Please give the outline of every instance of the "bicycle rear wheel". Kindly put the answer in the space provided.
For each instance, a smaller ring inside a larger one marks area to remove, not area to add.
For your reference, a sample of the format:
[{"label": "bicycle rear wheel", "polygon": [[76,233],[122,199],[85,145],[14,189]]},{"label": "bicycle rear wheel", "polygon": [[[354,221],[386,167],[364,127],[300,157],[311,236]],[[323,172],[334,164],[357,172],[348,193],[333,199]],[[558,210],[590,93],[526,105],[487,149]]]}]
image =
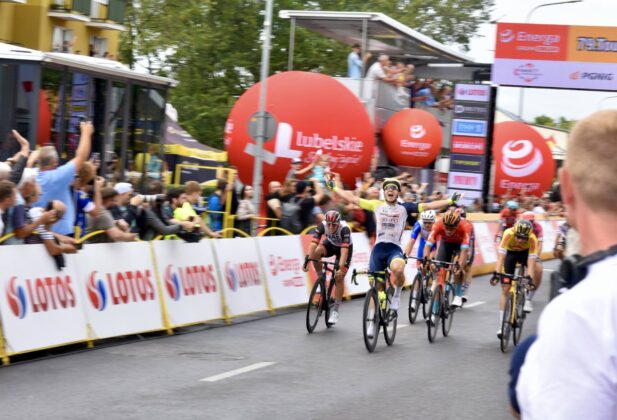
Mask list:
[{"label": "bicycle rear wheel", "polygon": [[365,299],[363,313],[363,335],[365,346],[371,354],[374,350],[378,340],[380,324],[380,312],[377,291],[375,288],[371,288],[367,293]]},{"label": "bicycle rear wheel", "polygon": [[454,287],[450,284],[446,283],[446,292],[444,298],[444,304],[442,310],[442,332],[444,337],[447,337],[450,331],[452,325],[454,314],[456,309],[450,305],[454,297]]},{"label": "bicycle rear wheel", "polygon": [[438,286],[435,291],[432,295],[430,299],[428,308],[429,316],[426,321],[428,329],[428,340],[432,343],[435,339],[441,318],[440,314],[442,309],[441,305],[442,293],[441,288],[442,287]]},{"label": "bicycle rear wheel", "polygon": [[[409,322],[411,324],[415,323],[418,313],[420,309],[420,303],[422,295],[422,276],[419,270],[414,279],[410,291],[410,295],[409,299],[408,310]],[[414,290],[416,295],[414,298]]]},{"label": "bicycle rear wheel", "polygon": [[513,332],[513,342],[516,346],[519,342],[522,334],[522,330],[525,318],[524,306],[526,297],[525,296],[525,289],[521,287],[517,293],[516,306],[516,315],[514,325],[512,326]]},{"label": "bicycle rear wheel", "polygon": [[390,309],[393,293],[394,295],[394,287],[390,286],[387,291],[387,299],[386,308],[382,312],[382,317],[383,331],[385,340],[388,346],[391,346],[394,342],[395,337],[396,333],[397,321],[397,312]]},{"label": "bicycle rear wheel", "polygon": [[319,278],[315,283],[311,291],[307,307],[306,320],[306,326],[309,333],[313,332],[317,324],[322,311],[323,306],[323,302],[325,298],[325,292],[323,282]]},{"label": "bicycle rear wheel", "polygon": [[512,296],[509,292],[504,310],[502,321],[500,344],[501,351],[505,353],[508,349],[511,331],[511,320],[513,308],[513,303]]},{"label": "bicycle rear wheel", "polygon": [[333,324],[328,322],[330,315],[331,309],[334,304],[333,291],[335,282],[334,278],[330,278],[330,283],[327,288],[327,298],[324,303],[325,312],[325,316],[324,320],[327,328],[331,328]]}]

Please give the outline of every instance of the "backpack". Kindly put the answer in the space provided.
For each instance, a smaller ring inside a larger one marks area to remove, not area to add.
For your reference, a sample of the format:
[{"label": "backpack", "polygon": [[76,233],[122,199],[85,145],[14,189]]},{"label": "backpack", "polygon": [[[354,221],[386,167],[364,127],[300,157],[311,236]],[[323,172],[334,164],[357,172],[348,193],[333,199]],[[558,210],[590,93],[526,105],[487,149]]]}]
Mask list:
[{"label": "backpack", "polygon": [[302,224],[300,218],[300,213],[301,207],[299,203],[301,199],[295,197],[290,200],[282,203],[282,208],[281,206],[282,213],[280,227],[289,231],[294,234],[299,234],[302,230]]}]

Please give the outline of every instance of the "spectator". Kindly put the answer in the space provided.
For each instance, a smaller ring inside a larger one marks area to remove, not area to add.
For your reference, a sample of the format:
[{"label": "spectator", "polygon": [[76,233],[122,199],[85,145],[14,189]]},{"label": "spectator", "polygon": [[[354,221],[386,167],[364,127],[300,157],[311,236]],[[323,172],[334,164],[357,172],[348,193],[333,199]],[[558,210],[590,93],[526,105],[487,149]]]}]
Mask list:
[{"label": "spectator", "polygon": [[236,214],[236,227],[241,230],[250,235],[252,235],[252,218],[257,216],[252,200],[253,196],[253,187],[246,185],[241,190],[238,210]]},{"label": "spectator", "polygon": [[[33,207],[28,211],[27,223],[31,225],[35,221],[44,222],[35,227],[25,239],[25,244],[44,244],[47,251],[53,258],[65,253],[76,253],[75,243],[73,239],[63,235],[56,236],[52,231],[52,227],[56,222],[62,218],[63,214],[66,210],[66,205],[58,200],[54,200],[48,203],[46,209],[39,207]],[[64,267],[64,259],[55,259],[59,270]],[[51,217],[47,217],[46,214],[51,213]]]},{"label": "spectator", "polygon": [[185,185],[184,192],[186,196],[186,199],[191,205],[194,209],[197,215],[200,215],[207,210],[202,206],[202,190],[201,186],[198,182],[194,181],[188,181]]},{"label": "spectator", "polygon": [[76,205],[76,215],[75,226],[79,228],[80,236],[84,235],[87,229],[86,220],[86,214],[89,214],[93,217],[97,217],[102,206],[100,192],[105,184],[104,178],[98,176],[94,184],[94,201],[91,200],[89,193],[89,185],[94,181],[95,173],[94,165],[89,162],[85,162],[81,169],[78,171],[77,176],[74,182],[74,198]]},{"label": "spectator", "polygon": [[14,206],[16,199],[16,190],[15,185],[13,182],[6,180],[0,180],[0,232],[4,232],[4,213],[10,208]]},{"label": "spectator", "polygon": [[208,204],[207,209],[209,213],[210,221],[210,228],[214,231],[219,231],[223,229],[223,213],[225,209],[225,204],[228,194],[231,190],[231,186],[224,180],[219,179],[217,182],[216,190],[212,193],[208,199]]},{"label": "spectator", "polygon": [[[269,193],[265,197],[267,205],[266,210],[266,214],[268,219],[281,219],[281,205],[280,194],[281,186],[280,182],[276,181],[270,181],[268,188]],[[268,223],[268,226],[275,226],[273,224]]]},{"label": "spectator", "polygon": [[149,180],[160,180],[162,171],[162,162],[157,153],[157,145],[151,144],[149,150],[150,158],[146,166],[146,175]]},{"label": "spectator", "polygon": [[471,205],[465,210],[469,213],[476,213],[483,212],[483,205],[482,200],[481,198],[478,198],[474,199]]},{"label": "spectator", "polygon": [[326,179],[324,175],[330,171],[329,164],[330,156],[323,153],[321,149],[315,154],[314,165],[312,173],[310,178],[315,179],[323,185],[321,186],[325,186]]},{"label": "spectator", "polygon": [[115,204],[111,209],[112,217],[117,221],[120,228],[125,231],[130,231],[136,233],[138,229],[138,212],[135,201],[139,201],[139,199],[135,199],[133,185],[126,182],[120,182],[113,187],[117,194],[115,198]]},{"label": "spectator", "polygon": [[296,185],[296,194],[295,201],[300,205],[300,222],[303,230],[312,224],[313,220],[313,210],[316,205],[324,196],[324,192],[321,186],[321,183],[313,179],[311,180],[315,193],[312,197],[310,193],[309,184],[303,181],[298,182]]},{"label": "spectator", "polygon": [[17,200],[15,206],[9,210],[10,215],[8,219],[8,225],[5,223],[6,228],[4,234],[14,233],[16,235],[5,242],[7,244],[23,244],[25,239],[32,234],[35,229],[40,225],[45,225],[57,216],[54,211],[46,211],[38,219],[31,219],[29,212],[33,204],[39,200],[40,192],[40,188],[34,181],[27,181],[21,186],[17,196]]},{"label": "spectator", "polygon": [[76,175],[88,158],[91,147],[91,138],[94,130],[91,122],[80,122],[81,134],[79,144],[76,151],[75,157],[66,164],[59,166],[59,158],[57,152],[53,146],[42,147],[39,152],[39,160],[40,170],[37,176],[37,183],[40,185],[42,193],[39,202],[35,205],[42,208],[50,201],[57,200],[66,204],[66,211],[62,218],[53,227],[54,231],[63,235],[72,235],[76,211],[71,189],[74,179]]},{"label": "spectator", "polygon": [[20,151],[10,158],[5,161],[7,162],[0,162],[0,180],[8,180],[16,184],[18,184],[22,178],[22,174],[27,163],[30,150],[30,145],[27,139],[20,135],[16,130],[12,130],[12,134],[19,144],[20,146]]},{"label": "spectator", "polygon": [[320,157],[316,155],[314,160],[308,165],[303,168],[300,168],[301,164],[302,164],[302,160],[298,158],[294,158],[292,161],[290,170],[288,171],[286,176],[286,180],[289,179],[297,181],[305,177],[306,174],[314,168],[316,164]]},{"label": "spectator", "polygon": [[143,201],[145,196],[139,195],[136,200],[137,207],[140,213],[139,222],[139,236],[141,240],[147,241],[152,240],[159,235],[174,235],[182,236],[182,231],[193,231],[194,225],[191,221],[177,222],[167,222],[162,213],[162,207],[166,199],[166,195],[158,195],[150,198],[150,201]]},{"label": "spectator", "polygon": [[352,51],[349,53],[347,61],[348,69],[348,77],[354,79],[358,79],[362,78],[362,68],[363,64],[370,58],[371,54],[367,52],[362,60],[360,57],[360,45],[356,43],[352,47]]},{"label": "spectator", "polygon": [[419,102],[426,107],[431,107],[436,106],[436,102],[433,90],[433,83],[431,79],[426,79],[421,87],[417,92],[418,97],[426,98],[422,101]]},{"label": "spectator", "polygon": [[[175,190],[167,197],[170,199],[170,203],[173,210],[173,216],[172,220],[178,223],[186,222],[190,222],[193,224],[191,232],[196,229],[200,232],[211,237],[220,237],[219,232],[214,232],[207,226],[203,220],[197,213],[189,200],[185,192],[181,190]],[[182,238],[192,242],[196,239],[195,235],[191,235],[189,239],[186,235]]]},{"label": "spectator", "polygon": [[372,64],[367,73],[366,78],[368,79],[372,79],[376,81],[380,81],[394,85],[396,85],[398,80],[388,74],[389,57],[384,54],[379,56],[378,61]]},{"label": "spectator", "polygon": [[561,196],[568,209],[568,223],[578,230],[581,241],[581,252],[586,258],[579,260],[574,268],[570,262],[565,281],[574,287],[555,299],[546,307],[539,320],[537,338],[528,351],[515,389],[523,419],[584,419],[588,420],[615,419],[617,415],[617,284],[614,273],[617,269],[617,212],[614,201],[617,196],[617,167],[613,158],[617,152],[617,110],[607,110],[594,113],[576,124],[569,137],[566,158],[560,173]]},{"label": "spectator", "polygon": [[137,235],[128,231],[128,226],[119,220],[115,220],[110,210],[115,206],[118,193],[114,188],[108,187],[104,187],[101,191],[102,207],[97,217],[87,216],[88,233],[99,231],[104,231],[104,234],[96,235],[89,240],[90,243],[125,242],[135,241]]}]

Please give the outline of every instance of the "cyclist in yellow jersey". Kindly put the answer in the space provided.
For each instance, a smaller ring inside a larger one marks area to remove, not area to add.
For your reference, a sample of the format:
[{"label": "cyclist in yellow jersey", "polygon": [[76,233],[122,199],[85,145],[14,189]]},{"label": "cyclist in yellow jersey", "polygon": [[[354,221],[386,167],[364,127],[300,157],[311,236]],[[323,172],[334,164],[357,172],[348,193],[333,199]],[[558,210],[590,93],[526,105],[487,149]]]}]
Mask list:
[{"label": "cyclist in yellow jersey", "polygon": [[[400,182],[395,179],[385,178],[382,184],[384,192],[385,201],[377,200],[368,200],[357,197],[353,192],[342,189],[337,186],[331,175],[327,186],[344,200],[357,205],[363,209],[374,212],[376,220],[376,242],[370,257],[369,272],[383,271],[388,266],[394,277],[395,289],[391,305],[392,310],[397,311],[400,304],[400,294],[405,281],[404,273],[405,259],[401,244],[401,238],[404,231],[408,215],[414,213],[420,213],[425,210],[440,209],[456,202],[460,197],[460,193],[454,193],[450,199],[436,201],[428,203],[416,203],[406,202],[399,205],[398,200],[401,189]],[[374,326],[370,325],[366,335],[372,337]]]},{"label": "cyclist in yellow jersey", "polygon": [[[536,260],[538,253],[538,240],[534,233],[532,224],[527,220],[522,219],[517,221],[512,228],[508,228],[503,232],[503,236],[498,249],[498,257],[496,265],[496,270],[491,281],[491,285],[496,285],[500,278],[497,273],[514,274],[517,263],[527,267],[527,272],[533,276]],[[497,335],[501,340],[501,326],[505,304],[510,287],[510,278],[501,278],[502,286],[499,308],[499,328]],[[532,281],[530,284],[530,289],[536,283]]]}]

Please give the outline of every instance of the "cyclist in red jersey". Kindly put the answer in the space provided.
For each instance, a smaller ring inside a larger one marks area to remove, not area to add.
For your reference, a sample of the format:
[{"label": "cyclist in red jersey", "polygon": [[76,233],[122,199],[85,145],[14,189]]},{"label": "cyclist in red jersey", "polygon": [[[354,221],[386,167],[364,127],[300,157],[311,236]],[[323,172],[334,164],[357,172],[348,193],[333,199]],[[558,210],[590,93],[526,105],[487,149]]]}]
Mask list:
[{"label": "cyclist in red jersey", "polygon": [[533,291],[529,291],[524,306],[524,311],[528,313],[533,312],[533,307],[532,300],[541,283],[543,271],[543,267],[541,263],[541,256],[543,240],[543,227],[535,219],[535,213],[531,211],[525,211],[520,218],[530,221],[532,225],[534,235],[536,236],[538,243],[538,250],[536,260],[536,264],[534,265],[533,282],[535,287]]},{"label": "cyclist in red jersey", "polygon": [[496,243],[499,244],[503,235],[503,231],[509,228],[513,227],[516,221],[519,217],[521,212],[518,209],[518,204],[515,200],[511,200],[506,203],[505,208],[501,210],[499,214],[500,218],[500,228],[499,232],[496,236]]},{"label": "cyclist in red jersey", "polygon": [[[437,261],[451,261],[452,257],[454,253],[459,253],[457,260],[459,265],[459,269],[455,277],[455,298],[453,299],[452,306],[462,306],[462,282],[466,272],[471,268],[468,262],[468,253],[470,246],[471,236],[473,228],[471,222],[461,218],[461,210],[453,208],[449,210],[444,214],[443,218],[436,222],[432,229],[424,248],[425,262],[428,261],[428,257],[431,248],[438,238],[441,238],[437,254]],[[438,282],[434,282],[432,287],[434,292]]]}]

